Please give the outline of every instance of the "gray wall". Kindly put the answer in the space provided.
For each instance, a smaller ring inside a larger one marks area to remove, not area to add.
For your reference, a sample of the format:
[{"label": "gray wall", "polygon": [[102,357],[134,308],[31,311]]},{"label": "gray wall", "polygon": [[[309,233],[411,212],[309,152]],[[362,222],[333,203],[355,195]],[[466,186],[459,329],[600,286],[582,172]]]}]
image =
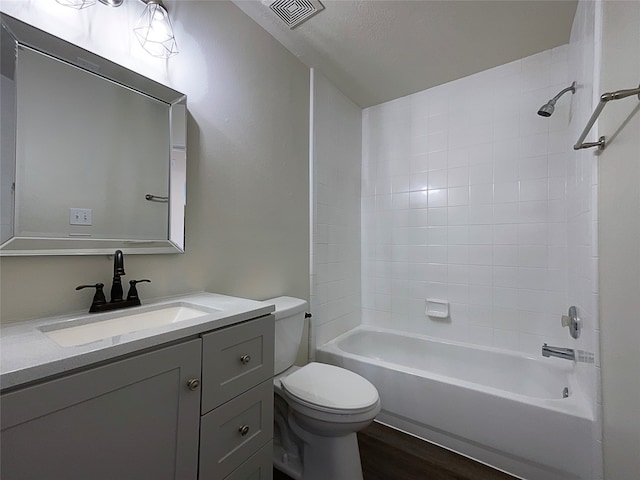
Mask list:
[{"label": "gray wall", "polygon": [[[600,157],[599,232],[600,267],[601,353],[603,396],[603,441],[605,480],[636,480],[640,471],[640,346],[640,156],[640,105],[636,97],[613,102],[607,106],[600,118],[598,130],[611,141]],[[640,45],[640,3],[625,1],[605,1],[604,5],[602,65],[600,79],[602,92],[637,87],[640,77],[640,57],[637,50]]]},{"label": "gray wall", "polygon": [[[86,48],[187,94],[189,111],[186,232],[186,253],[182,255],[128,256],[125,260],[127,279],[152,278],[153,284],[139,287],[143,299],[201,290],[260,299],[283,294],[309,299],[308,117],[309,71],[302,63],[229,1],[166,1],[173,22],[180,54],[166,62],[146,55],[131,31],[144,6],[141,2],[125,2],[121,8],[111,9],[98,4],[78,12],[53,2],[3,0],[0,10]],[[88,308],[92,297],[91,291],[74,292],[75,285],[99,282],[110,283],[112,260],[106,256],[1,258],[0,263],[1,321],[7,322]]]}]

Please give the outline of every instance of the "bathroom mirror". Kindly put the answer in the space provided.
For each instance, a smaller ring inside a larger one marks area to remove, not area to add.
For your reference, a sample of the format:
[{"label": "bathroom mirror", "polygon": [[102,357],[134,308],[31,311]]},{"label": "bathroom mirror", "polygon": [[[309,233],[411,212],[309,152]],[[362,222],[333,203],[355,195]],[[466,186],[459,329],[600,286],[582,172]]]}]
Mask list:
[{"label": "bathroom mirror", "polygon": [[117,247],[127,253],[178,253],[184,251],[184,212],[186,200],[186,96],[161,84],[2,13],[0,97],[1,122],[0,175],[0,255],[66,255],[111,254]]}]

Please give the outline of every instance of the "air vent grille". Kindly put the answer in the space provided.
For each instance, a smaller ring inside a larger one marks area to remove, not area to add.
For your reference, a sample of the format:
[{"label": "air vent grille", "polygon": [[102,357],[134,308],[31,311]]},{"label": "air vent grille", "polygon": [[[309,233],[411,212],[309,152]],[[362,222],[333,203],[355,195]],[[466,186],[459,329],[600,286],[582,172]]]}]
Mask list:
[{"label": "air vent grille", "polygon": [[276,0],[268,6],[280,19],[292,29],[304,22],[325,8],[318,0]]}]

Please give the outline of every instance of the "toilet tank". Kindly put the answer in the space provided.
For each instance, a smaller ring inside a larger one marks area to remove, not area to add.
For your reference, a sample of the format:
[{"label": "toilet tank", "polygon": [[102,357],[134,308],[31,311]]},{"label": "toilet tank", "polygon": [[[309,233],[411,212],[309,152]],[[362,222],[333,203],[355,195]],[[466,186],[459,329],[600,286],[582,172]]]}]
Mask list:
[{"label": "toilet tank", "polygon": [[276,298],[264,301],[264,303],[275,304],[275,351],[274,374],[277,375],[285,370],[294,364],[302,338],[304,326],[305,315],[308,305],[305,300],[283,296]]}]

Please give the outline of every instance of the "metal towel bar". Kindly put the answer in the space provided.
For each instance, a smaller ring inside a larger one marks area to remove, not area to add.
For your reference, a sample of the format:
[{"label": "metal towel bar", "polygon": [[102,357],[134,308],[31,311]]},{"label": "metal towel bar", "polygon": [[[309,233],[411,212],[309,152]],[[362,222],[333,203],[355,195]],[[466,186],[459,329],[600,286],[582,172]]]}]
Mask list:
[{"label": "metal towel bar", "polygon": [[588,148],[597,147],[602,151],[606,145],[605,137],[601,136],[597,142],[584,142],[584,140],[590,131],[608,101],[622,99],[637,94],[640,101],[640,85],[638,88],[614,91],[616,92],[605,93],[601,95],[599,103],[591,116],[585,128],[573,148],[577,150]]}]

